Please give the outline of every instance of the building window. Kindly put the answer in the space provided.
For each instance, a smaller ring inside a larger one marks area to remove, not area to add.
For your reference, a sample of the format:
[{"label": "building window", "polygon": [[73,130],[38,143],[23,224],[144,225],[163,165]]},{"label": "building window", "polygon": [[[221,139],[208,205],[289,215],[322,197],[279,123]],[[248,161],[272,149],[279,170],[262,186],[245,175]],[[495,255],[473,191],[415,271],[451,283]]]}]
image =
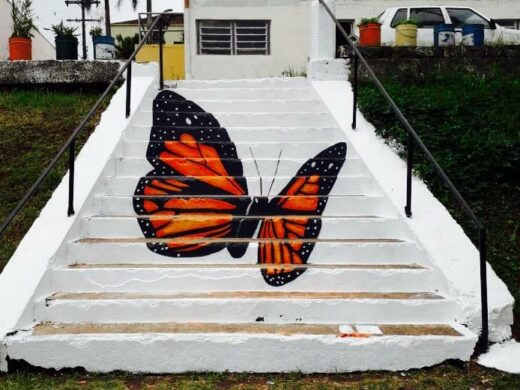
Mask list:
[{"label": "building window", "polygon": [[266,20],[238,20],[234,21],[220,20],[197,20],[198,42],[198,53],[205,55],[270,55],[270,21]]}]

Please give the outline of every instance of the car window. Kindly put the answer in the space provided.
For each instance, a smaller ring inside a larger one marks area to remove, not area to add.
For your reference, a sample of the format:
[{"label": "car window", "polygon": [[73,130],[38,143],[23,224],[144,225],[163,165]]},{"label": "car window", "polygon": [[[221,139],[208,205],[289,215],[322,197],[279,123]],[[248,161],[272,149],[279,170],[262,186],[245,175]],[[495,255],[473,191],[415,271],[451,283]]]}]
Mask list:
[{"label": "car window", "polygon": [[497,19],[496,22],[502,27],[508,28],[511,29],[516,29],[516,19]]},{"label": "car window", "polygon": [[488,21],[470,9],[448,8],[447,10],[450,17],[451,21],[455,28],[462,28],[464,24],[482,24],[485,28],[489,28],[490,26]]},{"label": "car window", "polygon": [[399,22],[401,22],[407,19],[407,9],[405,8],[400,8],[396,13],[393,19],[392,18],[391,27],[394,28],[395,28]]},{"label": "car window", "polygon": [[442,12],[440,8],[412,8],[410,12],[410,19],[415,20],[418,24],[419,28],[431,28],[437,24],[445,23],[444,18]]}]

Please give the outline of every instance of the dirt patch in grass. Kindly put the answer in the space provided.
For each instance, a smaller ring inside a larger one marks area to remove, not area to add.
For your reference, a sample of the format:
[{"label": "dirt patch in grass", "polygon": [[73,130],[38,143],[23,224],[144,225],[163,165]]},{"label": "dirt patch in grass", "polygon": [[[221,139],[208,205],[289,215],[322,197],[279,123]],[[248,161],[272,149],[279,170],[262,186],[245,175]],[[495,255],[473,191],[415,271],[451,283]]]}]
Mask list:
[{"label": "dirt patch in grass", "polygon": [[[100,96],[101,91],[94,89],[73,91],[41,89],[36,90],[2,89],[0,96],[0,222],[4,220],[42,172]],[[67,155],[65,155],[57,168],[50,175],[39,190],[0,240],[0,273],[20,241],[60,181],[66,171]],[[102,109],[86,127],[78,139],[77,150],[79,150],[98,122],[100,113],[110,101],[106,99]],[[62,205],[65,214],[67,205]]]}]

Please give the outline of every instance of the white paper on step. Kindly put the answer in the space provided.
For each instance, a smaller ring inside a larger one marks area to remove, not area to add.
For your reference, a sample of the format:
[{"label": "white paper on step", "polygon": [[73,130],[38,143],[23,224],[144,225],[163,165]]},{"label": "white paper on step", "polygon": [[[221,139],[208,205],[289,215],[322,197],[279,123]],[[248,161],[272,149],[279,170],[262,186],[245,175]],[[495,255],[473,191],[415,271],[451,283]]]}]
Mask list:
[{"label": "white paper on step", "polygon": [[379,327],[370,325],[356,325],[356,329],[357,333],[363,334],[376,335],[383,335],[383,333],[380,329]]},{"label": "white paper on step", "polygon": [[340,325],[339,328],[339,332],[342,334],[352,334],[354,331],[352,327],[348,325]]}]

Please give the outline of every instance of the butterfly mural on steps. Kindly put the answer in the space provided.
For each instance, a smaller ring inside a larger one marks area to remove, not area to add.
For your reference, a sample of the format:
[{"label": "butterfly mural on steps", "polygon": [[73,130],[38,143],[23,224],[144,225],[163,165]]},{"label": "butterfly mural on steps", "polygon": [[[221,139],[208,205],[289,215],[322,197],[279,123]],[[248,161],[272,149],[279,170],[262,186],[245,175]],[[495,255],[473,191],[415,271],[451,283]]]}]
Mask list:
[{"label": "butterfly mural on steps", "polygon": [[233,258],[243,257],[260,224],[257,236],[258,246],[258,261],[263,278],[270,286],[282,286],[302,275],[307,268],[301,266],[307,264],[321,229],[321,216],[327,204],[328,196],[345,161],[347,148],[345,143],[338,143],[326,149],[303,164],[281,192],[270,200],[268,196],[250,196],[241,161],[238,156],[236,147],[226,131],[212,114],[206,112],[196,104],[171,91],[162,91],[153,102],[153,123],[147,153],[147,160],[155,168],[139,181],[134,195],[134,207],[140,227],[147,241],[148,248],[156,254],[177,258],[206,256],[226,249]]}]

